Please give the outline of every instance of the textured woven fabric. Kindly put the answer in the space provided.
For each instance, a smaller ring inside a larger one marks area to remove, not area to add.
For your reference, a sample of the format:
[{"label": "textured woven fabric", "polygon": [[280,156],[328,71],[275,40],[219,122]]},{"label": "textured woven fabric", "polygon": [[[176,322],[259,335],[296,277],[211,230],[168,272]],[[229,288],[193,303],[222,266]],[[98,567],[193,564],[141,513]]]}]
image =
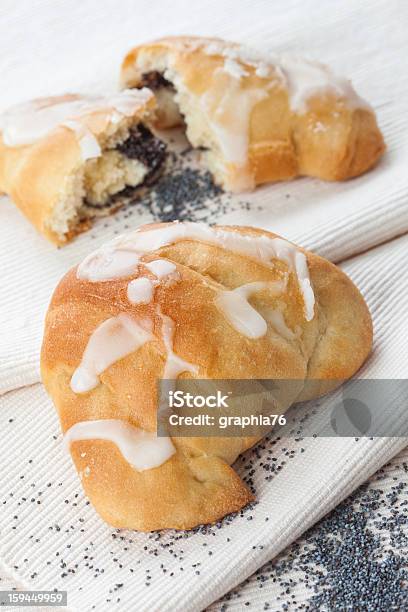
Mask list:
[{"label": "textured woven fabric", "polygon": [[[346,563],[342,559],[343,567],[332,571],[333,576],[323,585],[310,576],[311,572],[320,577],[320,572],[325,576],[328,572],[327,563],[316,563],[317,553],[312,560],[305,561],[308,551],[321,548],[323,552],[329,538],[339,538],[345,531],[345,527],[335,530],[343,513],[342,508],[337,508],[334,525],[328,525],[326,521],[332,519],[330,515],[311,529],[307,536],[303,536],[276,558],[261,568],[243,584],[209,607],[206,612],[240,612],[244,609],[259,611],[263,610],[292,612],[321,609],[315,598],[323,593],[323,589],[336,590],[336,603],[346,609],[345,601],[341,599],[340,592],[347,592],[347,586],[340,584],[338,578]],[[349,504],[359,512],[358,522],[363,524],[353,543],[348,540],[348,547],[355,545],[355,552],[365,552],[372,544],[372,534],[378,534],[381,539],[374,548],[375,562],[373,552],[365,562],[379,568],[378,556],[383,560],[395,555],[406,560],[407,548],[407,537],[395,538],[396,534],[406,531],[406,524],[408,484],[408,448],[406,448],[385,466],[373,475],[362,488],[357,490],[346,502],[345,507]],[[375,584],[376,592],[382,591],[383,600],[378,600],[376,609],[380,610],[391,609],[383,603],[388,586]],[[364,600],[363,588],[364,576],[361,580],[359,592],[360,599]],[[366,510],[367,499],[376,501],[367,508],[374,508],[374,512]],[[355,557],[348,557],[349,566],[352,571]],[[396,545],[395,539],[399,539],[399,546]],[[390,584],[389,591],[393,588],[395,584]],[[403,609],[396,605],[393,609]],[[405,590],[405,601],[408,595]],[[342,543],[344,548],[344,535]]]},{"label": "textured woven fabric", "polygon": [[[121,610],[132,610],[136,600],[141,610],[200,610],[235,586],[276,555],[405,446],[404,438],[363,438],[356,442],[354,438],[281,438],[272,436],[238,460],[237,469],[241,475],[251,478],[256,489],[258,504],[216,526],[193,532],[164,532],[151,535],[113,531],[98,518],[91,506],[87,505],[69,459],[63,452],[56,415],[40,384],[3,395],[0,423],[3,434],[3,460],[0,465],[0,481],[8,483],[0,500],[0,523],[2,527],[2,557],[8,568],[12,568],[23,583],[36,588],[66,588],[69,592],[69,604],[80,609],[106,610],[118,596]],[[408,241],[408,235],[345,263],[344,268],[360,286],[372,311],[376,333],[376,347],[362,373],[366,377],[407,377],[407,363],[403,356],[408,329],[407,319],[408,271],[405,264]],[[316,420],[326,413],[327,399],[316,404]]]}]

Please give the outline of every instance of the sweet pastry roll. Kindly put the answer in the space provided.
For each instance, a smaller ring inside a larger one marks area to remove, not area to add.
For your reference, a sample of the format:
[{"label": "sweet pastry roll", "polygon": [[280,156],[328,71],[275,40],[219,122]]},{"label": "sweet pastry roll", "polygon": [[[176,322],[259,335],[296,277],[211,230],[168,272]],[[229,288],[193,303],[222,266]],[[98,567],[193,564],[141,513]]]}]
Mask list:
[{"label": "sweet pastry roll", "polygon": [[149,89],[124,91],[111,96],[82,96],[75,94],[39,99],[14,107],[0,116],[0,190],[8,195],[42,234],[56,244],[63,244],[76,234],[88,228],[92,219],[115,211],[137,189],[150,184],[158,176],[166,156],[166,147],[147,127],[146,122],[151,121],[155,108],[155,98]]},{"label": "sweet pastry roll", "polygon": [[246,227],[210,227],[192,222],[148,225],[114,240],[90,255],[62,279],[52,298],[46,318],[41,363],[43,381],[57,408],[66,441],[89,498],[104,520],[116,527],[147,531],[166,528],[187,529],[202,523],[211,523],[245,506],[254,497],[231,466],[239,455],[258,441],[256,437],[161,437],[156,435],[159,402],[157,381],[164,378],[176,386],[178,381],[205,379],[264,379],[296,381],[289,403],[320,396],[354,374],[365,360],[372,345],[371,317],[361,294],[343,272],[329,262],[267,231]]},{"label": "sweet pastry roll", "polygon": [[174,36],[135,47],[125,56],[121,71],[121,83],[125,88],[151,87],[158,98],[157,126],[163,128],[185,124],[187,137],[193,146],[204,149],[203,158],[216,179],[224,188],[234,191],[250,190],[259,184],[306,175],[328,180],[343,180],[359,175],[372,167],[384,151],[384,143],[373,109],[356,94],[350,82],[336,76],[324,65],[297,58],[256,53],[239,45],[216,39]]}]

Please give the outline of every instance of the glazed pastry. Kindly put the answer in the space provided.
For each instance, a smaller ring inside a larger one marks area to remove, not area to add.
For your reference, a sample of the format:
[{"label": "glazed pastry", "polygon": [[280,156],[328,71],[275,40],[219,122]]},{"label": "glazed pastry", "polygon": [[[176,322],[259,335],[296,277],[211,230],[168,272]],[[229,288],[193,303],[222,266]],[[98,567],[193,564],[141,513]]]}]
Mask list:
[{"label": "glazed pastry", "polygon": [[154,115],[155,99],[150,89],[122,91],[112,96],[82,96],[75,94],[39,99],[14,107],[0,116],[0,191],[8,194],[39,231],[54,243],[61,245],[89,227],[92,219],[115,211],[135,189],[151,183],[158,174],[165,158],[165,145],[155,137],[144,123]]},{"label": "glazed pastry", "polygon": [[254,497],[231,466],[240,454],[258,441],[256,437],[157,437],[158,380],[205,379],[292,379],[296,381],[291,402],[315,398],[353,375],[365,360],[373,343],[370,314],[360,293],[343,272],[329,262],[266,231],[245,227],[210,227],[192,222],[149,225],[112,241],[89,256],[62,279],[53,296],[47,313],[42,351],[42,379],[59,412],[62,429],[86,493],[100,515],[113,526],[147,531],[165,528],[185,529],[214,521],[245,506]]},{"label": "glazed pastry", "polygon": [[216,179],[224,188],[234,191],[251,190],[258,184],[306,175],[328,180],[343,180],[359,175],[372,167],[384,151],[384,142],[373,111],[356,93],[349,81],[335,76],[325,65],[287,56],[262,55],[223,40],[188,37],[173,37],[138,46],[128,53],[122,64],[121,83],[126,88],[150,86],[158,98],[157,126],[171,127],[185,123],[187,137],[193,146],[203,148],[206,163]]}]

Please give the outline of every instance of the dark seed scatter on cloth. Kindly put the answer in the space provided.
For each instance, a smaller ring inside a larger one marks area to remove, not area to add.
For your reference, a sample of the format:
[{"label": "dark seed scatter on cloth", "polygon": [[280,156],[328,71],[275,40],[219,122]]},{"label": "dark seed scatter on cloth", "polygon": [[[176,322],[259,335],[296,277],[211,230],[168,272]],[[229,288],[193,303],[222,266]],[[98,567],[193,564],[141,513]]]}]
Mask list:
[{"label": "dark seed scatter on cloth", "polygon": [[[294,612],[306,610],[311,612],[326,611],[381,612],[408,610],[408,464],[404,461],[400,464],[392,463],[379,470],[369,483],[364,484],[276,559],[261,568],[238,589],[231,592],[210,609],[224,612],[237,609],[237,603],[243,608]],[[255,608],[252,604],[250,595],[257,591]],[[274,598],[268,596],[268,585],[273,588]],[[390,478],[389,470],[399,475]],[[382,489],[382,483],[386,478],[389,482]],[[263,589],[266,596],[260,595]]]},{"label": "dark seed scatter on cloth", "polygon": [[[39,478],[36,458],[23,453],[21,468],[15,471],[12,484],[0,497],[0,504],[4,518],[2,531],[6,540],[16,532],[23,534],[26,544],[23,551],[14,553],[13,571],[24,574],[24,568],[35,567],[32,579],[43,580],[49,567],[56,568],[60,579],[72,597],[83,589],[82,585],[94,580],[100,585],[93,610],[102,604],[119,603],[126,595],[126,589],[136,582],[148,589],[164,575],[171,581],[181,574],[186,582],[207,573],[209,565],[217,565],[222,539],[222,550],[233,548],[236,537],[228,526],[240,521],[240,534],[256,517],[257,501],[213,525],[203,525],[185,533],[171,530],[145,534],[117,530],[107,531],[103,544],[87,526],[94,515],[78,484],[67,491],[63,476]],[[362,488],[319,523],[273,562],[266,565],[246,582],[254,582],[260,590],[269,581],[279,586],[278,606],[268,601],[267,595],[262,601],[263,610],[356,610],[360,611],[403,610],[407,605],[407,512],[408,464],[398,465],[398,478],[390,479],[387,467],[380,471],[370,485]],[[317,413],[315,406],[311,412],[297,411],[289,424],[295,437],[284,438],[272,432],[255,447],[239,457],[234,467],[257,497],[300,454],[308,452],[307,441],[302,436],[307,419]],[[259,609],[259,597],[256,607],[237,590],[231,592],[212,609],[227,610],[239,601],[240,609]],[[53,519],[46,509],[60,505],[70,510],[63,520]],[[14,430],[22,416],[6,415],[5,429]],[[309,592],[308,602],[296,600],[299,584]],[[44,536],[52,553],[39,556]],[[41,516],[42,530],[30,529],[31,520],[35,526]],[[60,444],[57,434],[50,436],[50,445]],[[276,517],[267,515],[264,521],[275,521]],[[253,546],[255,552],[263,548],[261,543]],[[387,478],[383,488],[380,482]]]},{"label": "dark seed scatter on cloth", "polygon": [[205,214],[208,199],[219,197],[222,191],[219,187],[215,185],[209,172],[203,173],[190,168],[176,171],[173,174],[165,175],[157,182],[149,198],[153,216],[163,222],[172,221],[176,219],[180,221],[192,220],[200,210]]},{"label": "dark seed scatter on cloth", "polygon": [[[150,222],[193,221],[213,224],[225,214],[237,211],[257,210],[257,206],[223,191],[214,181],[210,173],[201,165],[197,167],[197,152],[187,148],[180,154],[175,154],[172,150],[168,153],[164,170],[160,177],[151,184],[148,189],[143,189],[132,198],[132,190],[129,190],[129,196],[125,205],[112,217],[105,217],[102,222],[106,228],[111,225],[116,226],[115,233],[121,233],[135,228],[138,224],[138,218],[143,218],[143,223]],[[97,223],[91,237],[96,238]],[[146,214],[151,218],[146,220]]]},{"label": "dark seed scatter on cloth", "polygon": [[[183,574],[185,580],[191,580],[205,572],[208,564],[217,563],[218,548],[214,547],[216,537],[223,537],[224,547],[232,546],[235,540],[224,531],[228,526],[237,521],[245,521],[243,528],[254,519],[257,502],[248,505],[239,512],[228,515],[213,525],[201,525],[189,531],[166,530],[147,534],[139,534],[119,529],[111,531],[109,549],[109,565],[103,558],[92,536],[87,535],[88,507],[90,503],[79,491],[80,484],[63,498],[63,505],[72,510],[70,522],[59,523],[47,516],[43,531],[53,535],[58,546],[55,556],[42,557],[41,564],[34,562],[37,570],[35,578],[40,579],[50,566],[57,564],[59,576],[71,594],[70,583],[78,575],[97,580],[113,570],[119,572],[120,580],[114,582],[106,591],[104,583],[100,593],[105,603],[119,603],[117,582],[123,585],[123,591],[135,581],[143,579],[146,589],[164,574],[171,579]],[[31,518],[35,518],[42,506],[48,507],[60,490],[64,490],[64,481],[51,479],[39,485],[35,480],[36,470],[35,459],[29,458],[25,467],[17,474],[13,486],[0,497],[0,504],[9,517],[5,530],[6,538],[8,531],[26,531],[26,524],[22,518],[29,510]],[[256,446],[240,456],[235,464],[235,468],[248,487],[257,495],[260,488],[268,485],[272,478],[283,470],[288,462],[304,451],[301,437],[295,439],[296,448],[288,448],[287,442],[278,435],[271,433]],[[25,558],[15,565],[13,569],[17,573],[30,565],[31,558],[37,559],[37,551],[41,546],[44,533],[27,530],[27,546],[24,552]],[[191,539],[193,546],[200,546],[193,556],[185,553]],[[296,428],[302,433],[302,423],[296,422]],[[81,542],[79,556],[77,541],[78,534]],[[56,444],[59,436],[53,435],[52,443]],[[14,427],[16,423],[15,419],[7,426]],[[263,549],[262,545],[253,548]]]},{"label": "dark seed scatter on cloth", "polygon": [[[208,223],[220,213],[224,212],[226,203],[222,197],[223,193],[222,189],[215,184],[210,173],[201,167],[197,168],[192,165],[192,157],[194,153],[188,148],[183,154],[179,155],[172,153],[168,156],[167,166],[164,172],[148,191],[144,193],[142,198],[136,200],[128,205],[149,210],[154,220],[159,222],[180,221],[195,221],[199,220]],[[229,201],[229,195],[224,195]]]}]

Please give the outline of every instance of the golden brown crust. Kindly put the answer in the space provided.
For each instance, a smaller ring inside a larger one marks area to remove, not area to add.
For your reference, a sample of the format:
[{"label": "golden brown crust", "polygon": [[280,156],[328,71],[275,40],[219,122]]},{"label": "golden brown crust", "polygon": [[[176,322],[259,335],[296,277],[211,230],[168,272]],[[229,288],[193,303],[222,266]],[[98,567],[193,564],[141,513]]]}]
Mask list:
[{"label": "golden brown crust", "polygon": [[[348,100],[333,89],[310,96],[306,110],[292,110],[287,86],[282,80],[282,71],[271,59],[268,72],[256,70],[256,65],[238,45],[215,39],[188,37],[170,37],[135,47],[127,54],[122,64],[121,81],[125,87],[139,87],[143,81],[143,74],[150,71],[164,72],[166,77],[174,81],[178,94],[178,100],[187,124],[187,133],[194,146],[205,145],[212,146],[217,157],[217,163],[210,163],[210,167],[221,184],[232,191],[250,189],[261,183],[290,179],[300,175],[312,176],[331,181],[342,180],[357,176],[371,168],[383,154],[385,146],[374,112],[357,97],[354,91],[350,89],[353,100]],[[247,129],[247,156],[244,164],[229,160],[219,140],[227,132],[236,139],[236,133]],[[237,106],[242,116],[253,91],[262,93],[250,107],[248,123],[237,121]],[[239,58],[237,63],[230,73],[225,68],[225,48],[228,57]],[[221,106],[224,110],[219,124],[220,130],[214,129]],[[158,120],[162,119],[162,128],[166,126],[159,103]],[[237,87],[236,66],[243,71]]]},{"label": "golden brown crust", "polygon": [[[63,235],[53,231],[50,222],[57,205],[67,189],[67,182],[84,164],[78,137],[75,131],[64,126],[60,125],[32,144],[17,146],[6,146],[0,132],[0,192],[8,195],[39,232],[56,245],[62,245],[90,227],[91,219],[86,219],[78,222]],[[99,140],[110,124],[113,107],[108,101],[104,109],[84,112],[75,119],[78,128],[82,127]],[[32,101],[32,104],[47,102],[49,106],[82,98],[74,93],[67,95]],[[155,101],[152,96],[135,111],[134,116],[142,119],[154,109]]]},{"label": "golden brown crust", "polygon": [[[145,262],[162,257],[176,263],[178,279],[160,282],[149,305],[133,305],[127,298],[127,286],[130,280],[147,274],[139,268],[131,276],[103,282],[79,281],[74,268],[61,281],[53,295],[46,318],[41,363],[43,381],[58,410],[64,432],[77,422],[98,419],[121,419],[145,430],[154,431],[156,427],[157,397],[156,381],[163,376],[166,354],[158,308],[175,322],[173,349],[178,356],[198,366],[197,378],[292,379],[309,381],[297,399],[312,398],[326,392],[354,374],[368,355],[372,341],[371,319],[363,298],[349,279],[335,266],[310,252],[306,253],[316,300],[315,317],[310,323],[305,321],[301,295],[294,275],[290,274],[287,290],[280,303],[288,327],[300,330],[292,340],[285,339],[270,325],[266,335],[255,340],[245,337],[233,327],[215,305],[214,300],[220,289],[231,289],[249,282],[278,280],[287,272],[287,265],[277,260],[270,266],[211,244],[184,239],[145,256]],[[245,505],[254,497],[230,466],[241,453],[256,442],[256,438],[172,438],[177,452],[160,467],[140,472],[130,466],[113,443],[98,440],[73,442],[71,452],[86,492],[102,517],[112,525],[146,531],[170,527],[186,529],[201,523],[213,522]],[[120,313],[126,313],[137,321],[152,319],[154,339],[108,368],[100,376],[100,384],[90,392],[77,394],[70,389],[70,380],[81,359],[89,339],[98,324]],[[250,300],[260,312],[276,305],[277,297],[262,294]],[[251,228],[224,227],[228,231],[274,237],[269,232]]]},{"label": "golden brown crust", "polygon": [[49,135],[47,139],[27,146],[17,147],[6,147],[0,137],[0,188],[2,192],[7,194],[30,221],[45,237],[56,244],[61,244],[61,239],[48,227],[47,223],[60,196],[65,179],[79,168],[81,161],[80,149],[75,134],[67,128],[62,128]]}]

